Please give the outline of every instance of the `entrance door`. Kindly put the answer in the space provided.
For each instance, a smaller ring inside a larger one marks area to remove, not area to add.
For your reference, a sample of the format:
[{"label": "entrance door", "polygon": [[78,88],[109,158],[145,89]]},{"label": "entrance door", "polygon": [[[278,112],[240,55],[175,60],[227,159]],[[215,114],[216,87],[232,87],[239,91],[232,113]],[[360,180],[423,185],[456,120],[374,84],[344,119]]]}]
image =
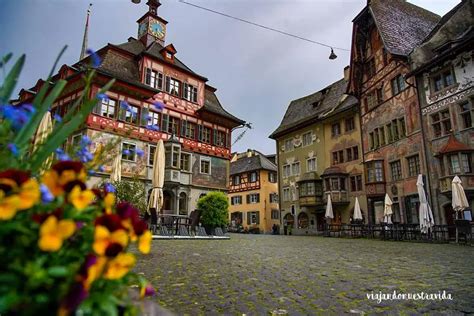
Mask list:
[{"label": "entrance door", "polygon": [[174,203],[174,195],[173,193],[168,191],[164,191],[164,198],[162,212],[165,214],[175,214]]},{"label": "entrance door", "polygon": [[374,206],[375,222],[377,224],[381,223],[383,221],[384,207],[384,201],[374,201],[373,206]]},{"label": "entrance door", "polygon": [[449,237],[450,239],[454,239],[456,235],[455,222],[454,223],[455,218],[455,214],[456,215],[453,209],[451,204],[448,204],[443,207],[444,209],[446,222],[448,226],[448,231]]},{"label": "entrance door", "polygon": [[323,212],[318,212],[317,214],[316,212],[316,217],[317,231],[323,231],[324,229],[325,219],[324,215],[326,214]]}]

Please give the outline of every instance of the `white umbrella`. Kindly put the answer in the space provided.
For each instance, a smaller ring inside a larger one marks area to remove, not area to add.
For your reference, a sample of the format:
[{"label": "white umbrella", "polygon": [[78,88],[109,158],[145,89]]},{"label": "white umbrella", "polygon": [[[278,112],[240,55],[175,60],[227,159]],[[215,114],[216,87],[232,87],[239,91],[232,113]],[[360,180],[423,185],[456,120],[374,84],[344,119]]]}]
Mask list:
[{"label": "white umbrella", "polygon": [[356,220],[362,220],[362,215],[359,202],[358,197],[356,197],[355,202],[354,212],[353,219]]},{"label": "white umbrella", "polygon": [[112,182],[116,182],[121,181],[121,165],[122,153],[119,151],[114,159],[112,167],[112,173],[111,171],[110,179]]},{"label": "white umbrella", "polygon": [[385,195],[384,208],[384,222],[388,224],[392,224],[391,217],[393,213],[392,208],[392,204],[393,204],[388,194]]},{"label": "white umbrella", "polygon": [[421,233],[428,233],[429,229],[431,229],[434,225],[434,221],[433,214],[431,208],[428,203],[426,195],[424,188],[423,177],[420,173],[416,182],[420,202],[419,215],[420,229]]},{"label": "white umbrella", "polygon": [[329,194],[328,193],[327,202],[325,217],[331,219],[333,219],[334,218],[332,204],[331,199],[331,195]]},{"label": "white umbrella", "polygon": [[457,176],[455,176],[452,182],[452,206],[454,211],[458,212],[462,212],[464,209],[469,208],[469,204],[463,188],[462,185],[461,179]]},{"label": "white umbrella", "polygon": [[156,147],[154,155],[153,166],[153,175],[152,182],[153,188],[150,197],[148,208],[155,208],[158,214],[163,204],[163,191],[165,168],[165,153],[163,141],[159,140]]}]

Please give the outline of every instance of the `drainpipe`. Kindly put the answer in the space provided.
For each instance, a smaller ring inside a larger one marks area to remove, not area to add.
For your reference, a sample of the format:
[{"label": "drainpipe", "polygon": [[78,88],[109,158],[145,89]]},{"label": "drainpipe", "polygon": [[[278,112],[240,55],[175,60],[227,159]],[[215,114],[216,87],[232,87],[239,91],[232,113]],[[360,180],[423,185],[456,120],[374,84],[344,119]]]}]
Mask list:
[{"label": "drainpipe", "polygon": [[[423,120],[423,116],[421,108],[422,102],[421,95],[418,91],[417,84],[418,86],[416,75],[413,75],[415,81],[415,85],[408,82],[406,77],[404,75],[404,82],[409,86],[415,89],[417,95],[418,105],[418,113],[420,120],[420,128],[422,136],[422,153],[424,157],[424,161],[426,169],[426,186],[428,190],[429,194],[428,200],[431,205],[434,206],[433,199],[433,195],[430,176],[429,167],[428,156],[427,152],[428,152],[426,144],[424,127]],[[437,214],[439,223],[434,222],[439,225],[441,221],[440,210],[438,203],[436,203]]]}]

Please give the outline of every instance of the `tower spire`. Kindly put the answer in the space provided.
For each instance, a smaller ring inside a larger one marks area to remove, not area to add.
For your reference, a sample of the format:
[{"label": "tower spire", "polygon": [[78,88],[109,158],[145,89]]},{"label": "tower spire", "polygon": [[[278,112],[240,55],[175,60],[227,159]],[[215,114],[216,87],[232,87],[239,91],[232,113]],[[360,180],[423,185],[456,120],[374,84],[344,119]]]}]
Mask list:
[{"label": "tower spire", "polygon": [[89,19],[91,11],[92,3],[90,3],[88,8],[87,13],[85,27],[83,39],[81,52],[80,56],[80,60],[81,60],[86,57],[87,48],[88,44],[88,35],[89,23]]}]

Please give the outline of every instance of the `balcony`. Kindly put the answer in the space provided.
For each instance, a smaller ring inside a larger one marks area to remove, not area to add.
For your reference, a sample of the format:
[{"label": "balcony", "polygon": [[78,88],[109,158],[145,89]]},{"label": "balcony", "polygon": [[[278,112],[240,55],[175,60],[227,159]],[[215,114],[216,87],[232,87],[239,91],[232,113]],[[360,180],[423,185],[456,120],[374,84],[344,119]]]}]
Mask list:
[{"label": "balcony", "polygon": [[349,195],[347,191],[325,191],[324,194],[324,203],[327,203],[328,195],[331,195],[331,202],[334,204],[345,204],[350,202],[349,197]]},{"label": "balcony", "polygon": [[366,195],[369,196],[376,196],[385,195],[386,193],[386,187],[385,182],[375,182],[373,183],[367,183],[365,184],[366,190]]},{"label": "balcony", "polygon": [[318,196],[312,195],[314,196],[300,196],[299,198],[299,202],[300,206],[313,206],[322,205],[323,203],[323,201],[322,196]]},{"label": "balcony", "polygon": [[[447,176],[439,178],[439,188],[441,193],[450,195],[452,190],[452,181],[454,177],[454,175],[452,176]],[[465,190],[474,190],[474,175],[458,175],[462,182],[462,185]]]}]

